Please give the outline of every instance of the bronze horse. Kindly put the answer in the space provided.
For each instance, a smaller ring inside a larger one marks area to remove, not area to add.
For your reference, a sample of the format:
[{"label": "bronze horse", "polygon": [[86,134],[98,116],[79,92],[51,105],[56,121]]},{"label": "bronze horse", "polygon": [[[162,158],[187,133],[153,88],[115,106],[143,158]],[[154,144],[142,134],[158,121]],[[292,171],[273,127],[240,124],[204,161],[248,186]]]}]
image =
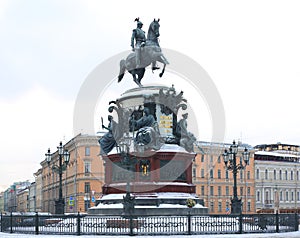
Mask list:
[{"label": "bronze horse", "polygon": [[159,76],[162,77],[164,73],[166,64],[169,64],[168,60],[163,55],[160,47],[158,42],[159,32],[159,20],[154,20],[150,25],[148,30],[147,39],[144,47],[142,47],[141,54],[141,66],[143,67],[137,68],[136,65],[136,54],[134,53],[129,54],[127,58],[120,61],[120,70],[118,78],[118,82],[120,82],[124,76],[126,70],[133,75],[133,81],[140,87],[142,87],[141,80],[144,76],[145,68],[154,62],[159,62],[163,64],[163,68]]}]

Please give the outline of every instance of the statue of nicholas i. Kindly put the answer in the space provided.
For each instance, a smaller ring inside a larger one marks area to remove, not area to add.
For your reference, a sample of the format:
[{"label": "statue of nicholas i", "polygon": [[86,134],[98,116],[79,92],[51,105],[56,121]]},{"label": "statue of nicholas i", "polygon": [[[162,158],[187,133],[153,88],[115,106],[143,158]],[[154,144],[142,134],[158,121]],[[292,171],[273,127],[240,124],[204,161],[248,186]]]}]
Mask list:
[{"label": "statue of nicholas i", "polygon": [[[139,68],[141,67],[141,48],[145,45],[146,39],[145,33],[142,29],[143,23],[138,19],[140,18],[136,18],[135,20],[137,23],[137,28],[133,30],[132,36],[131,39],[131,46],[133,51],[135,51],[136,55],[136,67]],[[135,39],[135,43],[134,45],[134,41]]]}]

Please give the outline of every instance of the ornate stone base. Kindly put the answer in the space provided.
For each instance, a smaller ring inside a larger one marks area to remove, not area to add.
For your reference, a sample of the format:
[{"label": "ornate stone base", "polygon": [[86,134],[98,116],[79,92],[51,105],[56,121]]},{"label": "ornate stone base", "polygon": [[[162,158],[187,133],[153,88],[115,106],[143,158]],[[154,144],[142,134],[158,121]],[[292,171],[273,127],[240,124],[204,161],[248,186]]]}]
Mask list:
[{"label": "ornate stone base", "polygon": [[[203,200],[199,199],[195,194],[181,193],[145,193],[143,194],[132,194],[135,198],[135,204],[134,215],[185,215],[189,214],[198,215],[208,214],[208,208],[203,206]],[[99,201],[97,199],[98,205],[89,209],[88,213],[95,215],[120,215],[124,214],[123,207],[123,196],[125,196],[125,193],[121,194],[112,194],[103,196]],[[191,198],[196,201],[196,205],[192,208],[188,208],[186,204],[186,199]]]}]

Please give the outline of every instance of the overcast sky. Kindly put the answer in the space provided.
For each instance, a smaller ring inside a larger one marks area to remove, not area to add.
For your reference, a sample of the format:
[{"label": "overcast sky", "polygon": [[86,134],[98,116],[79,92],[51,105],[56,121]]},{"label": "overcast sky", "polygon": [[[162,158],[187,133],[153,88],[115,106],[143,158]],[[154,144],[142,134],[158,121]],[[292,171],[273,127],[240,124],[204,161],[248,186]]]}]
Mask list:
[{"label": "overcast sky", "polygon": [[[253,145],[279,142],[299,145],[300,140],[299,113],[300,43],[300,2],[284,0],[218,1],[214,0],[200,1],[149,1],[144,4],[140,1],[52,0],[0,0],[0,108],[1,112],[0,125],[0,163],[0,192],[16,181],[33,180],[33,173],[39,169],[45,153],[49,147],[53,153],[60,140],[67,143],[73,136],[73,111],[77,95],[89,74],[101,63],[113,56],[130,49],[130,39],[132,31],[137,25],[133,22],[135,17],[140,17],[146,31],[153,18],[160,18],[160,47],[175,50],[195,60],[207,73],[215,85],[222,99],[226,120],[226,131],[225,142],[230,142],[234,139]],[[183,88],[190,103],[195,100],[197,106],[192,109],[200,114],[198,122],[199,131],[195,132],[199,140],[210,141],[212,126],[210,116],[205,104],[192,97],[191,88],[179,86],[178,91]],[[168,72],[162,80],[148,71],[144,82],[151,83],[152,77],[157,84],[161,81],[170,87],[175,76]],[[128,73],[118,87],[116,80],[112,79],[110,86],[124,91],[136,86]],[[95,113],[95,133],[100,127],[100,116],[97,109]],[[99,103],[107,99],[99,98]],[[118,72],[119,62],[115,64]]]}]

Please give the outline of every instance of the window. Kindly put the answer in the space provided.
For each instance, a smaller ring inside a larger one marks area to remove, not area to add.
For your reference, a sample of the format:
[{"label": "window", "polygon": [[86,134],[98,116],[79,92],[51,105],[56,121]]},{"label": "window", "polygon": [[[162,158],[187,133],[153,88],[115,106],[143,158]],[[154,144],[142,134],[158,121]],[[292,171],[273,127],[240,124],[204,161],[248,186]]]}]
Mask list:
[{"label": "window", "polygon": [[294,201],[294,192],[292,190],[291,195],[291,201]]},{"label": "window", "polygon": [[210,195],[213,196],[214,194],[214,187],[212,186],[210,186]]},{"label": "window", "polygon": [[283,193],[284,192],[280,191],[280,201],[283,201]]},{"label": "window", "polygon": [[247,195],[250,196],[251,192],[251,188],[249,187],[247,187]]},{"label": "window", "polygon": [[244,171],[242,170],[240,170],[240,179],[242,180],[244,176]]},{"label": "window", "polygon": [[291,176],[291,180],[294,180],[294,175],[292,170],[290,176],[291,174],[290,178]]},{"label": "window", "polygon": [[240,196],[243,196],[243,187],[240,187]]},{"label": "window", "polygon": [[213,178],[213,169],[211,169],[210,172],[210,178]]},{"label": "window", "polygon": [[201,186],[201,195],[204,196],[205,194],[205,187],[203,186]]},{"label": "window", "polygon": [[222,192],[221,191],[221,186],[218,186],[218,196],[221,196]]},{"label": "window", "polygon": [[221,212],[222,210],[222,202],[218,202],[218,212]]},{"label": "window", "polygon": [[204,176],[205,172],[204,174],[204,169],[201,169],[201,178],[202,178],[206,177]]},{"label": "window", "polygon": [[218,170],[218,179],[221,179],[221,170]]},{"label": "window", "polygon": [[213,161],[213,156],[211,154],[210,159],[211,164]]},{"label": "window", "polygon": [[226,188],[226,196],[229,196],[229,186],[226,186],[225,190]]},{"label": "window", "polygon": [[257,169],[256,172],[256,179],[259,179],[259,169]]},{"label": "window", "polygon": [[210,203],[210,209],[212,213],[214,210],[214,202],[212,200]]},{"label": "window", "polygon": [[286,169],[285,174],[285,180],[288,180],[288,171]]},{"label": "window", "polygon": [[204,162],[204,154],[202,154],[201,157],[201,162]]},{"label": "window", "polygon": [[265,194],[265,200],[268,205],[269,203],[269,191],[266,191]]},{"label": "window", "polygon": [[289,199],[289,195],[287,190],[286,192],[286,201],[290,200]]},{"label": "window", "polygon": [[225,175],[225,179],[229,179],[229,174],[228,170],[226,170]]},{"label": "window", "polygon": [[299,179],[299,171],[297,169],[296,175],[298,181]]},{"label": "window", "polygon": [[260,191],[257,191],[256,200],[259,201],[260,201]]},{"label": "window", "polygon": [[195,177],[196,177],[196,168],[193,168],[192,172],[192,176]]},{"label": "window", "polygon": [[89,211],[88,210],[90,206],[90,200],[86,200],[85,199],[84,204],[85,211]]},{"label": "window", "polygon": [[282,170],[280,170],[279,173],[279,179],[282,180]]},{"label": "window", "polygon": [[247,179],[248,179],[252,178],[250,176],[250,171],[247,171]]},{"label": "window", "polygon": [[85,182],[85,186],[84,189],[85,193],[90,193],[90,182]]},{"label": "window", "polygon": [[221,163],[221,156],[218,156],[218,163]]},{"label": "window", "polygon": [[265,179],[268,180],[268,170],[266,168],[265,173]]},{"label": "window", "polygon": [[90,156],[90,147],[85,147],[85,156]]},{"label": "window", "polygon": [[273,175],[275,181],[276,179],[276,170],[274,170]]},{"label": "window", "polygon": [[84,170],[85,176],[89,176],[91,172],[91,161],[84,161]]},{"label": "window", "polygon": [[251,202],[249,200],[247,203],[247,210],[248,212],[251,211]]},{"label": "window", "polygon": [[297,200],[300,201],[300,192],[297,192]]}]

